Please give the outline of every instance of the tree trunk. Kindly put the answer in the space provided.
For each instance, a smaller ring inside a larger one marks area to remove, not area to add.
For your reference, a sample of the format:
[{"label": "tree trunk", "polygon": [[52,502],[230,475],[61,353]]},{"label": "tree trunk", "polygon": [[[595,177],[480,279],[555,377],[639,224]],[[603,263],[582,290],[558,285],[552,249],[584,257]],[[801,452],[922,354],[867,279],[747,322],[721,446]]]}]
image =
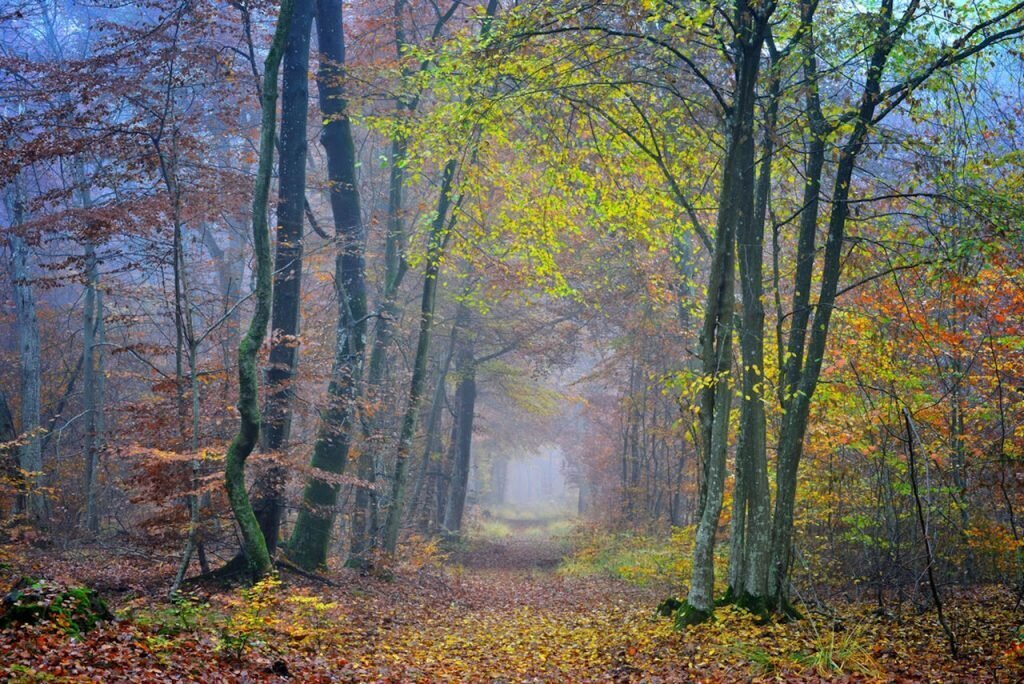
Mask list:
[{"label": "tree trunk", "polygon": [[[385,245],[385,261],[384,290],[379,308],[380,314],[376,320],[365,389],[369,400],[375,399],[387,376],[387,355],[393,340],[395,322],[399,313],[397,295],[407,270],[407,264],[402,253],[404,238],[404,223],[402,219],[406,141],[400,137],[392,141],[390,157],[388,205],[388,227]],[[358,477],[364,484],[359,485],[356,494],[349,557],[345,563],[351,567],[363,567],[366,562],[365,556],[372,546],[376,532],[374,523],[378,499],[376,495],[376,452],[368,448],[359,453]],[[369,439],[373,434],[374,420],[369,418],[363,421],[364,439]]]},{"label": "tree trunk", "polygon": [[[763,283],[764,231],[774,149],[773,140],[780,87],[777,78],[772,77],[759,174],[755,186],[754,175],[753,110],[750,111],[749,128],[743,133],[751,140],[744,156],[743,187],[740,195],[753,201],[744,201],[743,213],[738,217],[737,244],[743,311],[740,333],[743,373],[739,440],[737,446],[732,539],[729,573],[729,587],[733,596],[741,603],[758,612],[763,611],[767,591],[768,553],[770,542],[769,486],[767,469],[764,367],[764,292]],[[745,68],[752,71],[754,79],[759,71],[760,55],[767,30],[765,24],[752,38]]]},{"label": "tree trunk", "polygon": [[[307,143],[308,85],[310,38],[313,16],[313,0],[295,0],[292,22],[283,55],[279,155],[279,177],[276,242],[269,364],[266,373],[266,397],[263,412],[262,448],[269,453],[287,448],[291,427],[291,384],[296,368],[299,342]],[[271,555],[277,549],[288,470],[273,456],[268,468],[254,485],[255,495],[253,507]]]},{"label": "tree trunk", "polygon": [[[849,211],[850,185],[858,156],[863,149],[877,104],[883,71],[896,37],[889,31],[892,21],[892,1],[884,0],[880,11],[875,45],[868,65],[865,84],[853,128],[840,151],[830,203],[831,207],[818,300],[809,332],[810,340],[803,366],[797,365],[790,375],[798,381],[791,385],[792,389],[779,437],[775,506],[772,524],[771,561],[768,587],[779,606],[786,607],[792,544],[793,517],[799,462],[802,455],[810,404],[820,375],[840,274],[845,226]],[[791,330],[791,335],[807,336],[807,331]]]},{"label": "tree trunk", "polygon": [[476,369],[473,354],[472,339],[465,342],[456,363],[456,375],[458,382],[456,393],[457,414],[455,418],[456,424],[454,435],[454,458],[452,471],[448,486],[448,491],[443,524],[444,533],[448,536],[457,538],[461,533],[470,469],[472,450],[472,437],[476,397]]},{"label": "tree trunk", "polygon": [[[40,409],[41,379],[40,342],[36,311],[36,302],[29,269],[29,250],[22,238],[12,232],[10,237],[16,316],[21,364],[20,378],[21,436],[23,443],[19,448],[19,467],[28,477],[24,491],[19,497],[18,508],[34,525],[46,521],[46,503],[38,482],[42,472]],[[14,199],[14,225],[21,225],[23,218],[23,210],[20,197],[16,195]]]},{"label": "tree trunk", "polygon": [[430,234],[421,301],[418,340],[407,404],[401,424],[390,503],[385,524],[383,547],[389,554],[395,551],[404,508],[409,454],[412,447],[413,436],[427,374],[427,362],[435,307],[437,279],[445,249],[452,227],[448,220],[448,213],[451,203],[451,192],[457,163],[454,159],[448,161],[444,167],[437,211]]},{"label": "tree trunk", "polygon": [[0,445],[4,445],[0,449],[0,474],[9,478],[11,482],[16,482],[20,479],[17,470],[18,463],[17,456],[17,449],[10,446],[17,440],[17,432],[6,394],[2,387],[0,387]]},{"label": "tree trunk", "polygon": [[[322,414],[310,467],[332,474],[341,474],[347,465],[353,433],[354,420],[365,347],[366,313],[365,265],[364,260],[365,234],[361,219],[356,173],[356,155],[342,82],[345,53],[341,0],[317,0],[317,31],[319,48],[322,54],[318,80],[320,106],[325,119],[321,141],[327,156],[331,204],[338,246],[335,264],[338,307],[334,364],[328,391],[328,405]],[[340,485],[312,475],[307,481],[297,521],[289,542],[289,555],[301,568],[314,569],[325,565]]]},{"label": "tree trunk", "polygon": [[437,376],[429,414],[426,423],[426,431],[424,448],[413,494],[410,504],[414,512],[418,510],[424,512],[421,516],[421,529],[428,532],[435,521],[430,512],[430,507],[422,503],[424,490],[429,477],[432,462],[441,460],[442,443],[440,428],[443,408],[446,402],[446,380],[449,370],[456,338],[457,327],[453,327],[452,343],[438,363]]},{"label": "tree trunk", "polygon": [[240,344],[238,356],[240,426],[227,451],[225,466],[225,485],[232,510],[241,531],[243,548],[251,577],[260,577],[271,570],[271,562],[266,543],[248,497],[245,478],[245,464],[258,440],[260,428],[258,392],[257,354],[264,340],[269,319],[272,293],[272,272],[267,215],[268,200],[273,163],[277,99],[277,76],[293,10],[293,0],[281,0],[281,7],[273,39],[264,64],[259,162],[254,191],[252,218],[252,227],[256,265],[256,305],[249,327]]},{"label": "tree trunk", "polygon": [[732,391],[730,387],[734,294],[734,241],[740,233],[749,236],[754,200],[754,151],[753,124],[757,77],[767,22],[773,8],[771,3],[758,7],[751,6],[744,0],[736,2],[736,89],[733,106],[728,113],[727,148],[720,191],[716,241],[702,336],[704,372],[709,384],[703,395],[701,413],[703,440],[706,445],[707,472],[706,496],[702,506],[695,542],[693,572],[687,609],[680,614],[680,620],[685,623],[707,619],[713,608],[715,536],[721,511],[729,433],[729,415]]},{"label": "tree trunk", "polygon": [[[96,500],[96,471],[102,440],[102,415],[101,378],[103,373],[101,360],[97,358],[99,350],[96,338],[103,317],[102,298],[98,290],[99,277],[95,246],[90,240],[85,247],[86,289],[83,304],[83,410],[85,414],[85,425],[84,446],[85,456],[84,483],[86,503],[85,517],[86,529],[93,533],[99,532],[99,519]],[[82,187],[81,194],[83,207],[88,208],[91,204],[88,189]]]},{"label": "tree trunk", "polygon": [[[454,219],[449,223],[448,215],[452,202],[451,194],[457,163],[457,159],[449,159],[444,167],[437,209],[429,238],[420,311],[420,321],[416,354],[406,409],[401,424],[392,485],[391,497],[384,529],[383,546],[388,553],[393,553],[396,547],[404,508],[409,455],[427,373],[427,363],[435,306],[437,278],[447,243],[452,231]],[[492,19],[497,9],[497,0],[488,0],[481,29],[481,38],[489,33]],[[469,138],[475,141],[479,131],[475,126]]]}]

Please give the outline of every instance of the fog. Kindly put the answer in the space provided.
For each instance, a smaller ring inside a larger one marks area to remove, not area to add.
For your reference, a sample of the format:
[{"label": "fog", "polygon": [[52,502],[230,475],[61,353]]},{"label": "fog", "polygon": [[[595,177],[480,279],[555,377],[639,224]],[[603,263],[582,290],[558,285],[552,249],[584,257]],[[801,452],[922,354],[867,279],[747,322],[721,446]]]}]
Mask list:
[{"label": "fog", "polygon": [[567,483],[565,475],[565,454],[559,445],[549,445],[534,453],[510,459],[507,465],[507,477],[504,494],[504,504],[521,510],[575,512],[578,494],[576,487]]}]

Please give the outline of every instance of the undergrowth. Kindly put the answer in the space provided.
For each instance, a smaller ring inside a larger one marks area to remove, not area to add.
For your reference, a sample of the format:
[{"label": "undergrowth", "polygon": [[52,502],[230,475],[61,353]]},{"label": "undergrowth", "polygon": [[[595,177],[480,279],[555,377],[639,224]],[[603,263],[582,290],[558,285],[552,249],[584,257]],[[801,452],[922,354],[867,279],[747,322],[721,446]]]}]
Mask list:
[{"label": "undergrowth", "polygon": [[[597,529],[580,526],[570,537],[573,552],[562,565],[559,571],[564,575],[577,577],[604,576],[616,578],[638,586],[670,586],[677,589],[689,583],[692,567],[692,554],[695,526],[673,528],[670,535],[614,534]],[[725,545],[718,545],[716,552],[716,563],[725,564]]]}]

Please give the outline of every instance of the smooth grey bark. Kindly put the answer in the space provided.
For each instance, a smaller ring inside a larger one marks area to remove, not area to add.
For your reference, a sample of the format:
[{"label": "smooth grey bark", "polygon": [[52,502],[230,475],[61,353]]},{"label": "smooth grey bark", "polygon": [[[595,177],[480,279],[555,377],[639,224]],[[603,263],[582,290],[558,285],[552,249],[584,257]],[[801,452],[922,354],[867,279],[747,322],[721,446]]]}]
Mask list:
[{"label": "smooth grey bark", "polygon": [[774,6],[771,2],[756,6],[744,0],[738,0],[735,6],[734,24],[738,30],[733,44],[736,63],[736,90],[733,103],[727,114],[727,146],[720,191],[714,253],[701,342],[705,378],[708,385],[702,397],[701,414],[703,440],[706,445],[707,473],[706,493],[697,527],[692,575],[687,610],[681,612],[679,619],[683,624],[704,619],[713,611],[714,561],[715,537],[722,507],[732,390],[731,377],[734,294],[734,254],[736,237],[741,233],[749,237],[754,201],[754,149],[753,126],[757,79],[767,23]]},{"label": "smooth grey bark", "polygon": [[411,451],[416,422],[427,374],[427,363],[436,301],[437,279],[452,226],[448,216],[452,201],[451,194],[457,162],[453,159],[448,161],[443,170],[438,205],[430,233],[420,308],[418,339],[412,377],[405,410],[401,425],[390,501],[384,529],[383,547],[386,552],[393,553],[396,548],[404,509],[409,455]]},{"label": "smooth grey bark", "polygon": [[707,446],[705,450],[705,491],[696,532],[691,582],[687,600],[697,619],[710,615],[713,608],[714,560],[715,539],[722,503],[728,442],[728,428],[732,391],[730,386],[734,280],[733,265],[732,228],[729,223],[720,222],[716,239],[716,255],[709,286],[711,305],[707,308],[704,328],[706,337],[703,345],[705,378],[709,384],[702,401],[702,423]]},{"label": "smooth grey bark", "polygon": [[[87,236],[85,246],[85,294],[83,301],[83,408],[85,415],[84,456],[84,488],[86,501],[85,518],[85,528],[93,534],[99,531],[99,520],[96,498],[96,473],[103,437],[103,339],[96,339],[102,336],[103,316],[102,293],[99,289],[99,275],[94,236]],[[80,204],[87,210],[92,207],[92,200],[80,159],[73,162]]]},{"label": "smooth grey bark", "polygon": [[86,250],[87,287],[84,299],[83,326],[83,409],[85,413],[85,473],[84,478],[86,501],[86,528],[94,533],[100,529],[96,498],[96,472],[103,438],[102,359],[102,340],[97,339],[93,332],[100,328],[103,315],[102,296],[99,292],[95,248],[90,243]]},{"label": "smooth grey bark", "polygon": [[451,476],[449,482],[443,524],[444,533],[451,537],[458,537],[461,533],[469,478],[472,453],[472,435],[477,394],[476,379],[476,367],[473,351],[472,337],[463,342],[463,346],[456,360],[456,375],[458,382],[455,398],[456,409],[455,426],[453,437],[454,457]]},{"label": "smooth grey bark", "polygon": [[[47,514],[45,497],[38,487],[43,467],[42,461],[40,411],[41,378],[40,345],[35,296],[29,265],[29,251],[27,243],[13,230],[8,238],[12,255],[12,272],[20,366],[20,434],[23,441],[18,450],[18,465],[26,477],[25,490],[18,498],[18,508],[33,524],[40,524],[45,521]],[[15,227],[20,226],[24,219],[24,209],[18,188],[15,187],[12,208]]]},{"label": "smooth grey bark", "polygon": [[184,551],[170,593],[175,594],[183,581],[192,557],[196,550],[200,550],[200,556],[203,573],[208,572],[207,562],[200,535],[202,509],[205,503],[204,497],[197,493],[201,483],[201,458],[199,453],[200,433],[201,397],[197,364],[198,342],[194,340],[189,340],[187,357],[189,369],[192,423],[189,447],[191,454],[190,465],[189,528]]},{"label": "smooth grey bark", "polygon": [[[366,235],[362,224],[356,169],[356,155],[343,87],[345,51],[341,0],[317,0],[316,26],[321,57],[318,84],[320,105],[325,121],[321,141],[327,156],[331,205],[338,244],[335,265],[336,296],[338,305],[334,362],[328,390],[328,405],[322,413],[310,466],[331,475],[341,474],[347,465],[355,424],[355,416],[364,356],[367,315],[364,254]],[[340,484],[314,474],[307,480],[297,521],[288,544],[289,557],[304,569],[314,569],[325,565]]]},{"label": "smooth grey bark", "polygon": [[[292,382],[298,359],[300,324],[304,218],[306,177],[310,39],[313,19],[313,0],[296,0],[282,62],[281,105],[279,143],[277,225],[276,231],[270,355],[265,375],[266,389],[260,447],[266,452],[276,452],[287,448],[292,422]],[[253,507],[271,555],[277,550],[284,507],[284,492],[288,477],[287,468],[273,460],[254,485]]]},{"label": "smooth grey bark", "polygon": [[[774,149],[774,139],[780,89],[777,75],[772,74],[769,91],[763,144],[760,151],[761,159],[755,188],[754,179],[753,113],[751,109],[749,172],[745,172],[743,193],[754,198],[747,208],[751,213],[739,219],[736,239],[742,303],[742,317],[739,334],[742,362],[742,389],[739,437],[737,447],[729,579],[729,587],[734,598],[756,610],[762,609],[767,592],[767,582],[771,519],[767,465],[764,366],[764,324],[765,320],[763,276],[764,234]],[[756,49],[758,62],[763,43],[770,36],[766,24],[759,39],[755,36],[751,49]],[[747,68],[758,70],[752,55]]]}]

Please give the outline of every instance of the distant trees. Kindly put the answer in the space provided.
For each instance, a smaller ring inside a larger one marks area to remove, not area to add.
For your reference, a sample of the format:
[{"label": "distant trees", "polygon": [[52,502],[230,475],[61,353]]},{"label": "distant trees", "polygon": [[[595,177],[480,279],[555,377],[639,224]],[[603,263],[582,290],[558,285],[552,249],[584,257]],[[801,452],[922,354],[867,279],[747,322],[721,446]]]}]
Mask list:
[{"label": "distant trees", "polygon": [[[36,309],[36,301],[29,264],[29,251],[24,239],[12,231],[10,235],[11,270],[15,300],[16,324],[20,362],[20,387],[19,391],[21,444],[17,447],[18,463],[22,477],[28,480],[22,484],[23,490],[18,496],[18,509],[24,512],[30,521],[39,524],[46,519],[46,504],[44,496],[35,480],[43,471],[41,444],[42,442],[40,409],[41,377],[40,340]],[[16,179],[9,203],[15,231],[24,223],[24,200]]]}]

